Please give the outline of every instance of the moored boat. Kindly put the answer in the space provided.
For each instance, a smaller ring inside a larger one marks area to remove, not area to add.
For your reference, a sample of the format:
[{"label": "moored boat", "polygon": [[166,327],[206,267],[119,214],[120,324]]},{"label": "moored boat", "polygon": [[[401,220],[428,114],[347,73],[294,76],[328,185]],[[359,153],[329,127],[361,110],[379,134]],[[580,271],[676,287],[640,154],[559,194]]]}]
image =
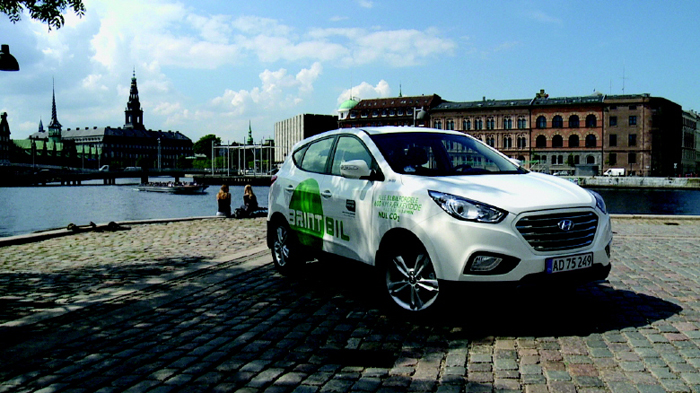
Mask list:
[{"label": "moored boat", "polygon": [[192,194],[201,193],[209,186],[195,183],[180,183],[170,182],[166,183],[160,182],[152,182],[150,183],[142,184],[138,186],[138,190],[141,191],[155,192],[179,194]]}]

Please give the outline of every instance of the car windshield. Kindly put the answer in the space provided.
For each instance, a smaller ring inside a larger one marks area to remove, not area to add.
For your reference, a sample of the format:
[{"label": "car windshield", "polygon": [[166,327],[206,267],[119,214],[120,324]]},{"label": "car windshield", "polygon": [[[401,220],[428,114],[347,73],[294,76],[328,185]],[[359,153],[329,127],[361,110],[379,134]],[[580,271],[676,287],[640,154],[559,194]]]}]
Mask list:
[{"label": "car windshield", "polygon": [[526,171],[484,144],[468,136],[434,132],[391,133],[372,135],[373,140],[393,170],[398,173],[422,176],[455,176],[489,174],[510,174],[525,173]]}]

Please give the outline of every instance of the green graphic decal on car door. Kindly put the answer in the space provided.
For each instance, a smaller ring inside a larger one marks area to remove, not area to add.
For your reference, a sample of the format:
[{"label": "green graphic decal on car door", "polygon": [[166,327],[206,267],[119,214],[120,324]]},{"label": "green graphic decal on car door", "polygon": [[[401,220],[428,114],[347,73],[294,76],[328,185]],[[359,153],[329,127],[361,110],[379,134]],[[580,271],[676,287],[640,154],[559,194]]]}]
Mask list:
[{"label": "green graphic decal on car door", "polygon": [[318,248],[322,248],[322,239],[324,232],[324,220],[323,209],[319,185],[315,179],[307,179],[299,184],[294,191],[290,201],[289,210],[289,222],[291,228],[297,231],[299,240],[302,244]]}]

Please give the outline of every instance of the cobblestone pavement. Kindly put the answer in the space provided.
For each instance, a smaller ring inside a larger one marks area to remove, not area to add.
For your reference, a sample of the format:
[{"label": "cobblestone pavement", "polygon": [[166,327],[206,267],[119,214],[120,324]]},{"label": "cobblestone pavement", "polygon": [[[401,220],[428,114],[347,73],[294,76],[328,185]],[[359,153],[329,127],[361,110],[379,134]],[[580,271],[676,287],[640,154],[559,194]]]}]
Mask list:
[{"label": "cobblestone pavement", "polygon": [[493,392],[700,392],[700,220],[614,219],[613,268],[609,282],[561,292],[464,293],[431,318],[412,319],[389,312],[376,301],[380,293],[368,280],[373,271],[367,267],[330,260],[312,264],[303,278],[285,279],[275,272],[264,244],[265,220],[204,220],[133,226],[127,231],[85,233],[0,249],[0,391],[77,392],[155,392],[230,391],[253,392]]}]

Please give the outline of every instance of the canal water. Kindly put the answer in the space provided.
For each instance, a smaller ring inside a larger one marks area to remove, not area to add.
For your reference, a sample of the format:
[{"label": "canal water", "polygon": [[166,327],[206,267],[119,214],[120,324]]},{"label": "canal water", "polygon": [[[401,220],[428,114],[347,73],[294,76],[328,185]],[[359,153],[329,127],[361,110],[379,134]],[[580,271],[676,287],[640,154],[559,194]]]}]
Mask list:
[{"label": "canal water", "polygon": [[[24,234],[46,229],[65,228],[69,224],[86,225],[92,222],[99,224],[125,221],[214,215],[217,211],[215,196],[220,186],[209,186],[202,195],[177,195],[136,191],[139,179],[118,179],[117,186],[104,186],[98,181],[80,186],[58,186],[7,188],[0,187],[0,237]],[[700,190],[655,190],[595,188],[604,198],[610,212],[615,214],[700,215]],[[243,202],[243,186],[232,186],[231,190],[232,196],[232,208],[238,207]],[[267,206],[269,187],[254,187],[260,206]],[[170,179],[154,178],[151,181],[167,181]]]},{"label": "canal water", "polygon": [[[90,223],[103,224],[113,221],[118,222],[133,220],[140,220],[215,215],[217,210],[216,196],[220,186],[209,186],[202,194],[182,195],[138,191],[136,187],[140,179],[117,179],[117,186],[104,186],[101,181],[84,182],[82,186],[8,187],[0,187],[0,237],[30,233],[35,231],[67,227],[71,223],[78,225],[86,225]],[[243,204],[243,186],[231,186],[230,190],[232,197],[232,210]],[[260,206],[267,206],[269,187],[253,187]],[[150,178],[151,181],[165,182],[175,180],[166,178]]]}]

